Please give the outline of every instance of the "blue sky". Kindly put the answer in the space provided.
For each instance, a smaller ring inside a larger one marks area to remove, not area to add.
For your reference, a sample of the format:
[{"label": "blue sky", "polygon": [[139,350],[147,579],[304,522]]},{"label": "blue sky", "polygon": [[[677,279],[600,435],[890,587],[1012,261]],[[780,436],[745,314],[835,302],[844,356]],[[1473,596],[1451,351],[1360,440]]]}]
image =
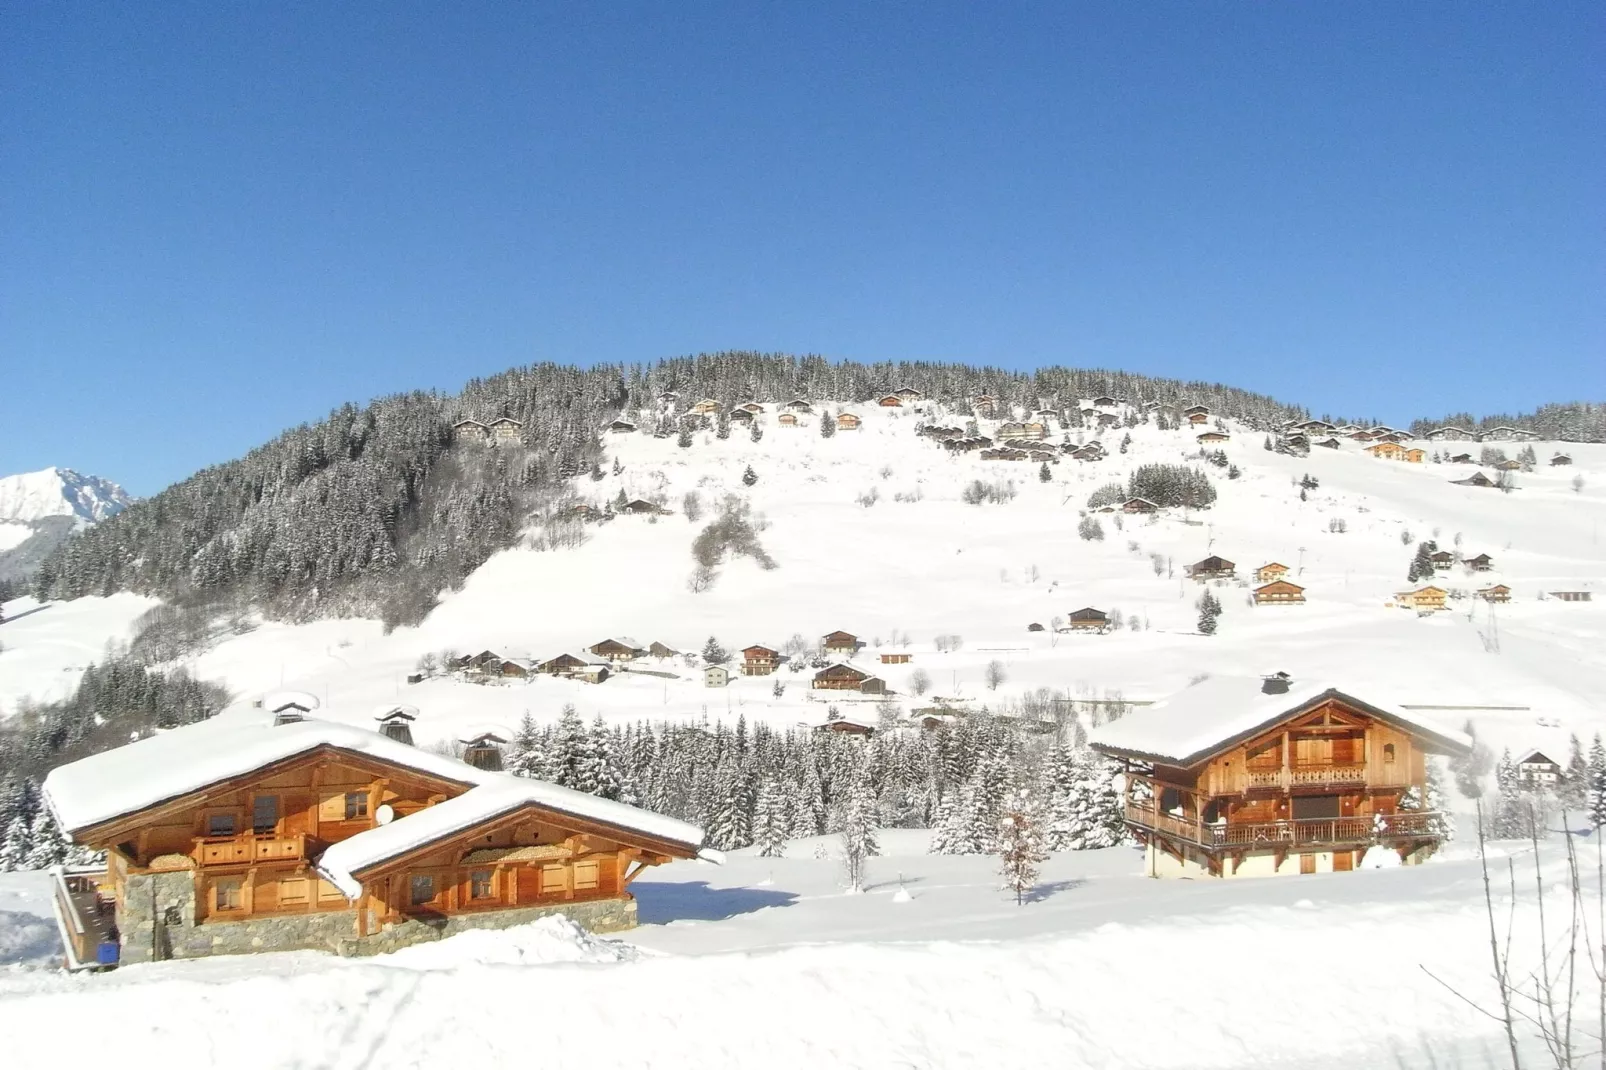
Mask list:
[{"label": "blue sky", "polygon": [[1029,367],[1057,362],[1226,381],[1321,410],[1388,419],[1606,396],[1606,25],[1600,4],[939,4],[50,4],[21,0],[0,14],[0,472],[62,464],[111,477],[144,495],[348,400],[460,382],[532,360],[631,361],[722,348],[784,350],[858,359],[940,358]]}]

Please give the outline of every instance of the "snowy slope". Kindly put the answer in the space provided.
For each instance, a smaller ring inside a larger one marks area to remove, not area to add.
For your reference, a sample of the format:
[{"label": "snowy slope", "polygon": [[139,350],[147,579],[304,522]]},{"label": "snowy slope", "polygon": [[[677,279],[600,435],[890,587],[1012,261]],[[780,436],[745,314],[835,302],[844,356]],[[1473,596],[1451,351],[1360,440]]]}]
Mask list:
[{"label": "snowy slope", "polygon": [[[609,435],[604,446],[623,471],[575,485],[591,501],[662,494],[675,516],[626,516],[588,527],[584,546],[556,551],[513,549],[494,556],[421,625],[387,634],[372,620],[269,623],[194,657],[192,669],[247,696],[284,685],[317,693],[330,715],[364,719],[375,704],[403,697],[424,711],[415,731],[423,741],[457,736],[470,726],[515,723],[524,711],[552,719],[566,701],[611,720],[745,715],[783,725],[819,719],[826,710],[804,673],[738,679],[727,689],[705,689],[699,674],[677,660],[644,666],[678,678],[619,674],[600,686],[542,677],[527,685],[484,687],[441,678],[407,686],[418,656],[449,648],[546,659],[620,633],[694,652],[713,634],[731,649],[846,628],[868,643],[855,662],[908,696],[910,673],[924,668],[938,693],[1000,708],[1041,687],[1074,696],[1159,700],[1202,674],[1251,674],[1281,670],[1393,704],[1470,707],[1431,714],[1456,729],[1468,718],[1497,745],[1563,747],[1567,731],[1600,731],[1606,690],[1606,524],[1606,445],[1567,444],[1573,467],[1546,468],[1553,445],[1537,443],[1541,465],[1510,494],[1452,485],[1469,467],[1378,461],[1351,444],[1294,459],[1262,450],[1260,434],[1234,432],[1224,448],[1243,478],[1208,468],[1220,494],[1215,508],[1189,516],[1103,517],[1104,541],[1081,541],[1075,528],[1089,492],[1147,461],[1182,461],[1198,452],[1193,432],[1134,427],[1129,453],[1118,454],[1119,428],[1101,435],[1112,455],[1101,463],[1060,462],[1045,485],[1035,465],[954,456],[915,434],[916,414],[855,405],[865,428],[822,440],[814,425],[785,430],[767,413],[759,444],[738,427],[726,442],[704,432],[689,450],[645,434]],[[766,573],[745,559],[725,565],[712,590],[690,593],[690,542],[702,526],[681,516],[683,494],[695,489],[707,505],[726,493],[742,494],[768,523],[760,538],[780,567]],[[1389,606],[1415,549],[1401,535],[1496,558],[1495,573],[1443,573],[1438,582],[1461,591],[1506,582],[1516,601],[1498,608],[1469,597],[1429,620]],[[1251,607],[1247,581],[1218,588],[1225,610],[1217,636],[1197,633],[1197,585],[1184,578],[1183,566],[1213,551],[1238,562],[1240,577],[1269,560],[1291,565],[1310,602],[1301,607]],[[1085,605],[1122,612],[1147,624],[1097,637],[1027,632]],[[1014,480],[1019,494],[1009,504],[968,506],[959,495],[975,478]],[[875,639],[888,651],[894,631],[907,637],[912,665],[879,665]],[[1544,591],[1595,589],[1591,604],[1540,599]],[[983,681],[988,662],[1003,661],[1007,679],[995,693]],[[937,653],[933,640],[955,633],[965,640],[957,652]],[[1302,502],[1295,481],[1307,472],[1321,482]],[[760,479],[748,489],[739,478],[750,463]],[[880,500],[866,508],[858,499],[874,489]]]},{"label": "snowy slope", "polygon": [[0,477],[0,524],[22,525],[53,516],[73,516],[87,523],[95,523],[117,514],[133,500],[118,484],[96,476],[85,476],[71,469],[53,467],[36,472]]}]

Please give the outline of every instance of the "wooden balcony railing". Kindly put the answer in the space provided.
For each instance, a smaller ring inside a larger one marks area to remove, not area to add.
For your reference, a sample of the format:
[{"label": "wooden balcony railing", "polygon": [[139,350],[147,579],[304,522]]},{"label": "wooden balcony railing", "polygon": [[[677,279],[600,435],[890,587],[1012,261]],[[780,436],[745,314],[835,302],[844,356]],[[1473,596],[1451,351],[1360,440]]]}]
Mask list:
[{"label": "wooden balcony railing", "polygon": [[1247,823],[1211,823],[1160,812],[1139,804],[1128,804],[1126,809],[1127,822],[1210,847],[1237,846],[1303,846],[1325,844],[1357,844],[1389,841],[1398,838],[1436,835],[1446,816],[1438,812],[1416,811],[1388,815],[1303,819]]},{"label": "wooden balcony railing", "polygon": [[1366,764],[1341,765],[1282,768],[1261,770],[1249,769],[1245,775],[1248,788],[1287,791],[1293,788],[1362,786],[1370,784],[1376,786],[1393,786],[1395,779],[1383,773],[1375,773],[1369,777]]},{"label": "wooden balcony railing", "polygon": [[51,873],[54,912],[63,944],[66,965],[69,970],[90,969],[116,965],[118,958],[118,946],[113,914],[109,905],[103,902],[97,890],[98,875],[71,873],[57,866]]},{"label": "wooden balcony railing", "polygon": [[202,866],[235,864],[262,861],[297,860],[305,858],[305,834],[285,836],[248,834],[228,837],[201,837],[196,839],[192,855],[197,863]]}]

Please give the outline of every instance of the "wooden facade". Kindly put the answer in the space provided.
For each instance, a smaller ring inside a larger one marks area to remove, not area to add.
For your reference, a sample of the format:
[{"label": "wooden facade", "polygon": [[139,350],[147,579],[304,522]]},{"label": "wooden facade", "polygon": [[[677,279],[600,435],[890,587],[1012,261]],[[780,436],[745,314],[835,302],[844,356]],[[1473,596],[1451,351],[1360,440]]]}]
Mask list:
[{"label": "wooden facade", "polygon": [[1290,570],[1288,566],[1274,561],[1258,567],[1255,572],[1256,583],[1266,584],[1285,579]]},{"label": "wooden facade", "polygon": [[1444,589],[1429,585],[1416,590],[1398,593],[1395,601],[1403,608],[1414,608],[1420,611],[1435,611],[1445,609],[1448,592]]},{"label": "wooden facade", "polygon": [[815,689],[848,690],[859,690],[865,682],[870,678],[868,674],[845,664],[838,664],[816,672],[811,685]]},{"label": "wooden facade", "polygon": [[1090,607],[1086,607],[1069,613],[1063,628],[1073,631],[1088,631],[1102,633],[1109,629],[1110,623],[1108,615],[1104,612]]},{"label": "wooden facade", "polygon": [[1278,580],[1256,588],[1253,592],[1254,602],[1258,605],[1303,604],[1305,601],[1304,588],[1284,580]]},{"label": "wooden facade", "polygon": [[1368,847],[1379,843],[1396,850],[1404,861],[1419,861],[1438,845],[1446,815],[1414,809],[1415,801],[1426,797],[1426,758],[1432,743],[1409,726],[1393,722],[1358,701],[1331,692],[1242,739],[1229,740],[1185,766],[1142,761],[1094,742],[1094,746],[1127,761],[1125,816],[1130,829],[1149,851],[1150,875],[1213,876],[1218,877],[1316,871],[1317,858],[1330,870],[1352,870]]},{"label": "wooden facade", "polygon": [[769,675],[774,673],[779,665],[780,655],[778,651],[759,645],[755,645],[742,650],[743,660],[742,669],[743,675],[754,676]]},{"label": "wooden facade", "polygon": [[860,428],[862,421],[858,415],[848,412],[838,413],[836,420],[837,426],[839,430],[856,430]]},{"label": "wooden facade", "polygon": [[821,645],[824,652],[829,655],[845,655],[850,657],[857,652],[859,644],[858,636],[840,630],[827,634],[822,637]]},{"label": "wooden facade", "polygon": [[1216,555],[1212,555],[1187,567],[1188,575],[1197,580],[1232,578],[1235,576],[1235,563]]}]

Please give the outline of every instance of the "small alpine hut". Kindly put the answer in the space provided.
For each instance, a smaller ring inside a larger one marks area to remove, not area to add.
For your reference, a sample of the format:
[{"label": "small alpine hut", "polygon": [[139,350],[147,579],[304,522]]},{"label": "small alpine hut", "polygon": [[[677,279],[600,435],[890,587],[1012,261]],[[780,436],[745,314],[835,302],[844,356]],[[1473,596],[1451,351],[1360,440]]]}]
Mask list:
[{"label": "small alpine hut", "polygon": [[1257,568],[1255,572],[1256,581],[1263,584],[1285,579],[1290,570],[1288,566],[1277,562],[1271,562]]},{"label": "small alpine hut", "polygon": [[648,654],[647,649],[631,637],[620,636],[603,640],[588,648],[588,652],[611,663],[629,661]]},{"label": "small alpine hut", "polygon": [[1128,514],[1150,514],[1159,512],[1159,505],[1145,498],[1139,497],[1132,497],[1122,503],[1121,510]]},{"label": "small alpine hut", "polygon": [[861,427],[862,421],[858,415],[850,412],[842,412],[837,415],[836,420],[837,426],[839,430],[857,430]]},{"label": "small alpine hut", "polygon": [[521,437],[523,429],[523,422],[505,415],[490,422],[488,426],[492,439],[498,442],[517,442]]},{"label": "small alpine hut", "polygon": [[1423,862],[1443,840],[1451,815],[1418,808],[1427,791],[1426,757],[1430,754],[1462,756],[1471,752],[1471,741],[1463,734],[1401,707],[1364,699],[1326,683],[1298,685],[1283,672],[1262,678],[1210,677],[1170,698],[1095,729],[1089,742],[1096,750],[1124,764],[1125,823],[1145,849],[1145,873],[1154,877],[1242,877],[1353,870],[1374,844],[1392,850],[1405,865]]},{"label": "small alpine hut", "polygon": [[1065,621],[1064,630],[1076,632],[1091,632],[1102,633],[1108,630],[1110,625],[1109,616],[1104,612],[1088,606],[1071,612]]},{"label": "small alpine hut", "polygon": [[637,908],[627,886],[645,867],[681,858],[718,859],[695,826],[596,796],[471,765],[366,729],[307,716],[279,724],[269,710],[235,707],[209,718],[55,768],[43,782],[42,801],[73,842],[106,854],[106,872],[95,879],[104,892],[62,893],[54,897],[71,967],[314,948],[358,955],[387,951],[477,928],[504,928],[558,913],[599,932],[634,927]]}]

